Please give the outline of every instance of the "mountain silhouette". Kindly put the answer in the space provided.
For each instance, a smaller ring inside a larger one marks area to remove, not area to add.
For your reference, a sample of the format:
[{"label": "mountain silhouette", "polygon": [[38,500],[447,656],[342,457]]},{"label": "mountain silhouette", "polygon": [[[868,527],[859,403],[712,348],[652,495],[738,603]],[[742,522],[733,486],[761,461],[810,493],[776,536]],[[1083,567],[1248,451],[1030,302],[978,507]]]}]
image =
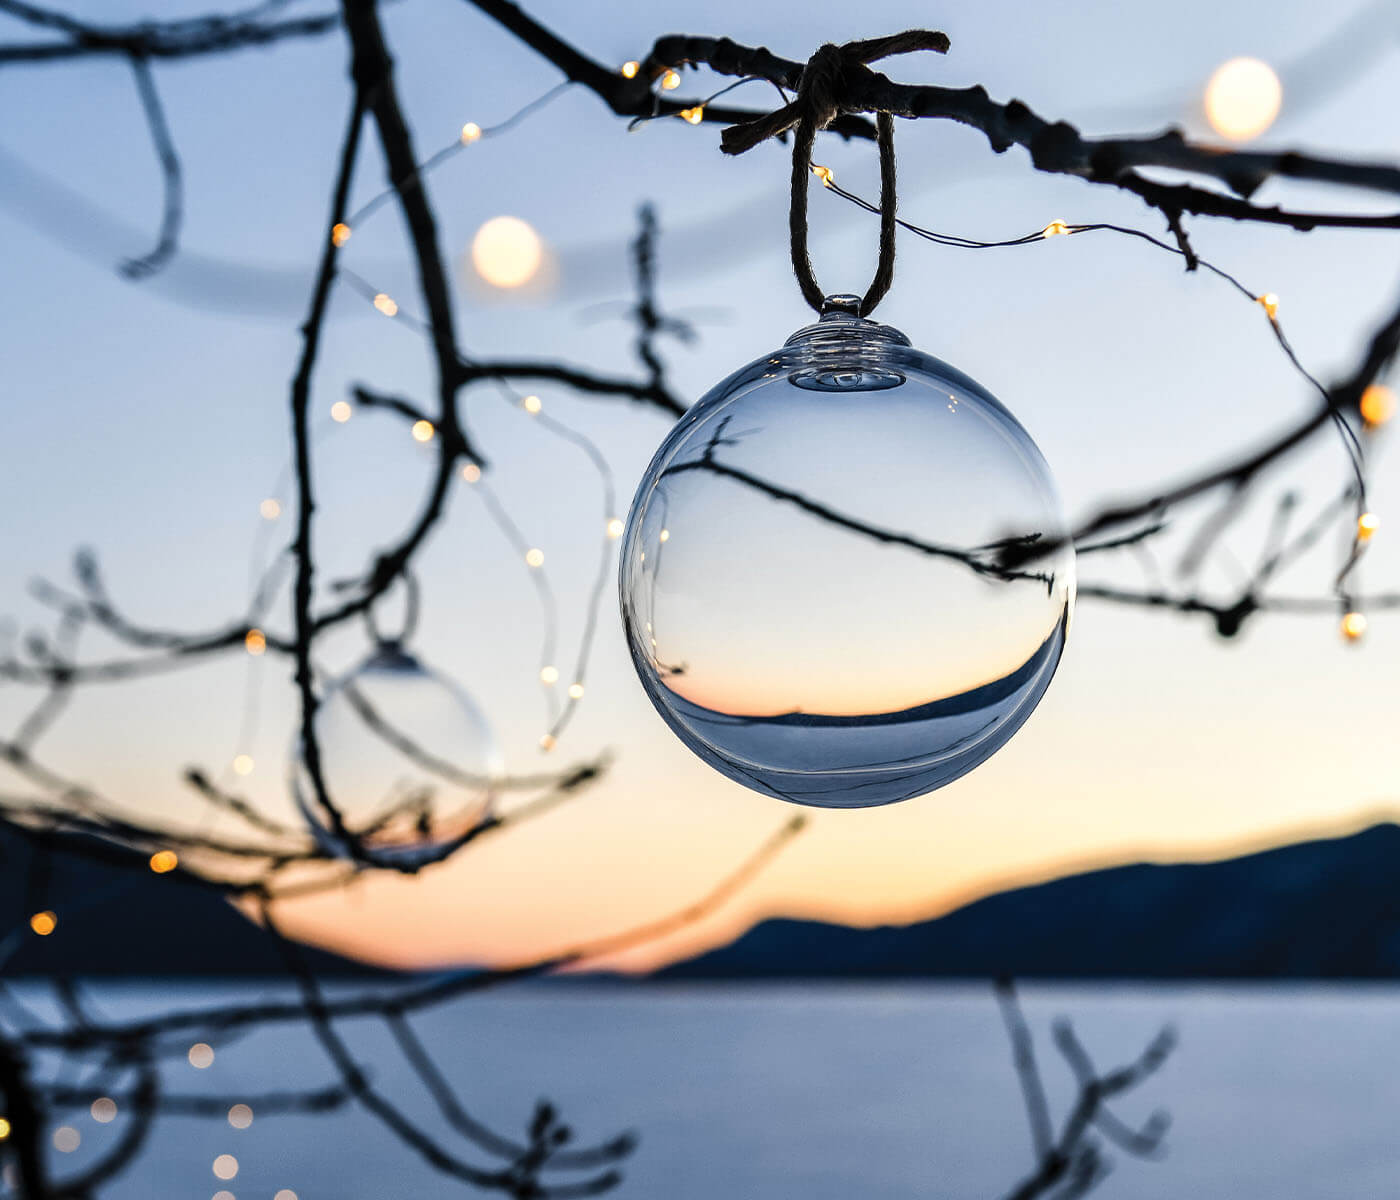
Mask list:
[{"label": "mountain silhouette", "polygon": [[1137,864],[1092,871],[995,894],[933,919],[903,926],[864,929],[813,921],[777,919],[763,921],[728,945],[660,970],[662,979],[836,977],[1018,977],[1174,979],[1383,979],[1400,977],[1400,826],[1387,822],[1347,836],[1302,842],[1219,862],[1169,865]]},{"label": "mountain silhouette", "polygon": [[[147,857],[80,835],[31,835],[0,821],[0,967],[2,976],[277,976],[289,973],[273,939],[231,906],[220,891],[179,869],[159,876],[148,869]],[[378,971],[328,952],[302,947],[302,957],[317,975],[367,975]],[[57,927],[49,936],[35,936],[27,926],[31,914],[50,910],[57,915]]]}]

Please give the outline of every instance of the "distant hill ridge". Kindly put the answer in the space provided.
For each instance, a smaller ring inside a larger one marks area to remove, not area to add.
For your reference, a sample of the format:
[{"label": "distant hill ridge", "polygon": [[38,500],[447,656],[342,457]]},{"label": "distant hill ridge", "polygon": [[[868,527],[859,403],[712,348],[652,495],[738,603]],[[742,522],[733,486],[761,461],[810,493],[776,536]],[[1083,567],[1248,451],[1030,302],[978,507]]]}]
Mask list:
[{"label": "distant hill ridge", "polygon": [[763,921],[728,945],[660,970],[658,979],[985,977],[1001,974],[1044,978],[1223,979],[1400,979],[1400,826],[1386,822],[1344,837],[1306,841],[1220,862],[1164,865],[1138,864],[1091,871],[986,897],[938,918],[904,926],[863,929],[812,921],[777,919]]},{"label": "distant hill ridge", "polygon": [[[169,976],[279,976],[287,973],[281,954],[271,938],[232,907],[219,891],[180,870],[158,876],[149,870],[144,856],[76,835],[49,838],[47,852],[22,832],[0,821],[0,921],[26,920],[35,911],[52,910],[58,915],[57,929],[47,937],[34,936],[21,922],[17,950],[0,965],[2,976],[47,975],[162,977]],[[377,970],[324,951],[303,948],[304,959],[320,975],[374,974]],[[0,927],[0,941],[10,931]]]}]

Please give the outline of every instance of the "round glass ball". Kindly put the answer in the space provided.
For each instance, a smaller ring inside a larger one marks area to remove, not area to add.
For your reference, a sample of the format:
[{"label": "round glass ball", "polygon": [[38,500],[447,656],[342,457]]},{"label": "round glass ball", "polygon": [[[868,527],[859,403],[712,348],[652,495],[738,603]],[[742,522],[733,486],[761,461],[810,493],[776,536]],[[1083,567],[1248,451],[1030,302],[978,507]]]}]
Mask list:
[{"label": "round glass ball", "polygon": [[683,743],[726,776],[764,794],[807,805],[852,809],[893,803],[929,792],[969,772],[1006,743],[1036,707],[1059,664],[1076,594],[1072,543],[1049,467],[1027,432],[991,394],[957,369],[912,347],[900,332],[854,315],[851,299],[833,296],[822,319],[720,383],[687,412],[662,443],[641,481],[629,515],[621,554],[620,599],[631,656],[650,701]]},{"label": "round glass ball", "polygon": [[[460,839],[491,815],[494,793],[504,772],[501,752],[491,726],[471,696],[451,679],[425,665],[398,642],[384,642],[326,690],[315,720],[326,788],[348,828],[379,861],[410,861]],[[338,839],[315,798],[298,760],[295,791],[298,804],[316,837],[336,850]]]}]

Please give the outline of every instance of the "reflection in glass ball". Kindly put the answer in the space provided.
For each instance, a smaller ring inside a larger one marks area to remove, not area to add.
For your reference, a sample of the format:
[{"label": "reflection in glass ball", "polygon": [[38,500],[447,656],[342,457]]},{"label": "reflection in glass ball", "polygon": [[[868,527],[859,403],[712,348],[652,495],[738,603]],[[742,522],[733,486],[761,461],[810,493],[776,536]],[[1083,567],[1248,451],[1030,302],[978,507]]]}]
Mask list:
[{"label": "reflection in glass ball", "polygon": [[[463,688],[423,665],[397,642],[386,642],[327,690],[315,719],[326,786],[346,825],[379,860],[414,857],[462,837],[491,815],[493,792],[503,774],[502,757],[493,732],[483,713]],[[343,849],[311,792],[303,770],[296,773],[295,799],[321,843]]]},{"label": "reflection in glass ball", "polygon": [[1074,555],[1068,540],[1043,554],[1013,561],[1009,552],[1068,537],[1049,467],[1024,429],[988,392],[957,369],[914,349],[898,331],[852,315],[847,298],[833,298],[820,322],[796,333],[782,349],[739,370],[701,399],[667,436],[645,473],[630,512],[622,552],[620,593],[630,651],[647,695],[686,746],[728,777],[768,795],[804,804],[848,808],[889,804],[931,791],[969,772],[1006,743],[1040,701],[1059,662],[1074,605]]}]

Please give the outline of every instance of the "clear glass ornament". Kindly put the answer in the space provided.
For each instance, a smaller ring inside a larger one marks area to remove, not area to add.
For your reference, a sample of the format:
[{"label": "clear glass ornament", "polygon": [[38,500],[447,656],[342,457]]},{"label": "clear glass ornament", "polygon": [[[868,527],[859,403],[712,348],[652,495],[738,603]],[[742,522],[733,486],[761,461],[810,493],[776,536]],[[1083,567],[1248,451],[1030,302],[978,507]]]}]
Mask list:
[{"label": "clear glass ornament", "polygon": [[[456,841],[492,815],[495,791],[504,773],[501,751],[489,722],[467,691],[440,673],[426,667],[397,641],[382,642],[364,661],[328,687],[315,719],[325,784],[348,829],[376,859],[386,862],[430,858],[435,850]],[[300,809],[318,840],[333,852],[346,851],[314,797],[299,761],[293,789]]]},{"label": "clear glass ornament", "polygon": [[[629,648],[644,688],[661,716],[689,748],[728,777],[767,795],[812,806],[851,808],[894,803],[944,786],[979,765],[1009,740],[1041,699],[1057,667],[1070,623],[1075,591],[1073,548],[1049,467],[1025,429],[984,388],[950,365],[912,348],[900,332],[854,315],[855,297],[831,297],[819,322],[799,331],[779,350],[731,374],[691,408],[662,443],[641,481],[628,518],[621,558],[620,599]],[[1003,556],[1007,546],[1063,540],[1055,549],[1014,566]]]}]

